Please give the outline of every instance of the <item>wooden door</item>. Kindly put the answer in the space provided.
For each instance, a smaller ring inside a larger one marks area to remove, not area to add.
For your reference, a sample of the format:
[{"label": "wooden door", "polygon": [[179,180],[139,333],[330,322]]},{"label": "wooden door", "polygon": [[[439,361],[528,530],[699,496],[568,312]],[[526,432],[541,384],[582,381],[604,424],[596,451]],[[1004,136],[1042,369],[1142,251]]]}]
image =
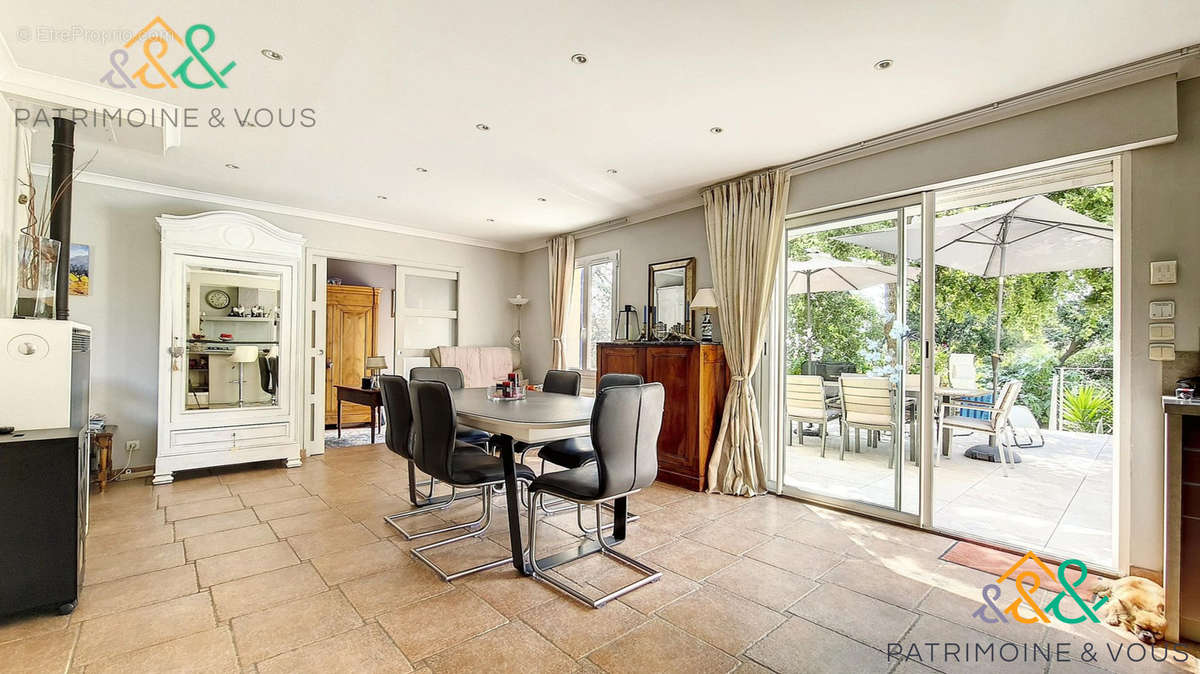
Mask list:
[{"label": "wooden door", "polygon": [[[361,379],[366,375],[365,360],[368,355],[376,355],[377,315],[379,289],[367,287],[327,285],[326,320],[326,371],[325,424],[334,424],[337,420],[337,399],[335,385],[361,387]],[[366,407],[350,404],[343,404],[342,423],[370,422],[370,410]]]},{"label": "wooden door", "polygon": [[604,344],[598,346],[597,383],[603,375],[611,373],[637,374],[642,375],[645,367],[644,356],[646,349],[642,347],[632,346],[620,346]]},{"label": "wooden door", "polygon": [[660,471],[680,474],[695,478],[698,472],[695,425],[696,411],[697,364],[694,360],[700,349],[687,346],[653,346],[645,349],[645,381],[658,382],[664,386],[666,402],[658,447]]}]

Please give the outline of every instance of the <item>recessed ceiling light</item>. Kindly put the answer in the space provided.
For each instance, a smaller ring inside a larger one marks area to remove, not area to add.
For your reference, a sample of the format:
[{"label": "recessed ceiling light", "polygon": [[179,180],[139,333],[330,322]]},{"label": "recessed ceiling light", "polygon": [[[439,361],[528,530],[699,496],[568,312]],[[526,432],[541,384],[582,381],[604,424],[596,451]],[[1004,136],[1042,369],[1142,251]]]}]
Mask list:
[{"label": "recessed ceiling light", "polygon": [[610,168],[606,170],[606,174],[614,175],[618,173],[618,170],[614,168]]},{"label": "recessed ceiling light", "polygon": [[724,129],[723,128],[718,126],[715,126],[710,128],[710,132],[713,134],[719,134],[723,133]]},{"label": "recessed ceiling light", "polygon": [[894,61],[891,59],[884,59],[875,63],[873,67],[877,70],[886,70],[890,68],[894,65]]},{"label": "recessed ceiling light", "polygon": [[389,198],[385,195],[377,195],[377,199],[383,200],[387,200]]},{"label": "recessed ceiling light", "polygon": [[423,167],[417,167],[415,170],[420,173],[428,173],[428,169],[427,169]]},{"label": "recessed ceiling light", "polygon": [[276,61],[282,61],[284,56],[280,53],[271,49],[262,49],[260,53],[265,57],[271,60]]},{"label": "recessed ceiling light", "polygon": [[478,123],[474,126],[479,130],[483,131],[487,131],[490,130],[490,126],[484,123]]},{"label": "recessed ceiling light", "polygon": [[581,53],[576,53],[571,56],[571,61],[576,64],[585,64],[588,62],[588,58],[585,54]]},{"label": "recessed ceiling light", "polygon": [[540,202],[544,203],[548,201],[547,198],[543,197],[539,197],[538,196],[537,201]]},{"label": "recessed ceiling light", "polygon": [[487,218],[487,222],[494,223],[495,221],[495,219],[493,218]]},{"label": "recessed ceiling light", "polygon": [[240,166],[234,163],[227,163],[226,162],[225,167],[231,169],[240,169]]}]

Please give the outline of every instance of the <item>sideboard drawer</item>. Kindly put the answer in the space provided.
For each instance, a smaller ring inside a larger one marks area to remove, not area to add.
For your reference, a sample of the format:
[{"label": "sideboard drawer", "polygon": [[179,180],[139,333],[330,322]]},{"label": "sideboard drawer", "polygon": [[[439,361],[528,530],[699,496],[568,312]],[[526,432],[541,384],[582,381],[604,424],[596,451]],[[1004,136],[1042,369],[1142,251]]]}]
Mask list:
[{"label": "sideboard drawer", "polygon": [[249,447],[286,441],[291,437],[290,422],[281,422],[268,424],[173,431],[170,436],[170,447],[166,449],[166,454],[182,454],[209,451],[225,450],[239,446]]}]

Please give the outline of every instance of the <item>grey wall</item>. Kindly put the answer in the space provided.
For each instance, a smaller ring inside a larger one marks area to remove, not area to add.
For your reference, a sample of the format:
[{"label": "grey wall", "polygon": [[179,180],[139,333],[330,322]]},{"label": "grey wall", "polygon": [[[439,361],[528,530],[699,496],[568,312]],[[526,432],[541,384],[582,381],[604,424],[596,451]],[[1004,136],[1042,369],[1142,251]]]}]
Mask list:
[{"label": "grey wall", "polygon": [[[1132,235],[1129,242],[1131,297],[1131,347],[1132,369],[1129,387],[1132,397],[1132,564],[1152,569],[1162,568],[1163,520],[1163,425],[1160,399],[1162,364],[1148,360],[1148,305],[1151,300],[1172,299],[1176,300],[1176,350],[1185,351],[1200,350],[1200,79],[1191,79],[1178,85],[1179,137],[1175,143],[1130,152],[1128,171]],[[1178,260],[1178,283],[1170,286],[1149,286],[1149,263],[1153,260]]]},{"label": "grey wall", "polygon": [[[155,218],[163,214],[187,215],[213,210],[228,210],[223,205],[77,183],[73,199],[73,241],[92,246],[91,296],[70,298],[71,319],[93,326],[92,387],[91,408],[120,426],[119,437],[114,439],[114,464],[119,468],[125,464],[125,440],[140,440],[142,449],[133,456],[132,466],[152,466],[155,455],[157,427],[157,370],[160,244]],[[464,345],[506,344],[511,331],[511,308],[504,298],[516,291],[520,273],[519,254],[263,212],[248,211],[282,228],[305,236],[311,246],[345,252],[351,258],[354,253],[393,256],[414,265],[436,264],[460,266],[461,296],[459,342]]]},{"label": "grey wall", "polygon": [[395,326],[392,295],[396,285],[396,270],[394,265],[375,264],[339,259],[328,259],[327,264],[327,278],[341,278],[344,284],[379,288],[380,292],[377,322],[377,342],[376,355],[386,356],[389,367],[394,368],[396,359],[394,342]]},{"label": "grey wall", "polygon": [[[620,267],[618,279],[618,308],[627,304],[635,306],[639,313],[648,300],[648,264],[686,257],[697,258],[696,277],[697,288],[713,287],[708,253],[703,208],[697,207],[603,233],[578,239],[576,243],[576,256],[581,257],[616,250],[620,251]],[[547,248],[541,248],[521,255],[521,292],[530,297],[523,323],[523,360],[527,377],[540,382],[550,364],[549,278]]]}]

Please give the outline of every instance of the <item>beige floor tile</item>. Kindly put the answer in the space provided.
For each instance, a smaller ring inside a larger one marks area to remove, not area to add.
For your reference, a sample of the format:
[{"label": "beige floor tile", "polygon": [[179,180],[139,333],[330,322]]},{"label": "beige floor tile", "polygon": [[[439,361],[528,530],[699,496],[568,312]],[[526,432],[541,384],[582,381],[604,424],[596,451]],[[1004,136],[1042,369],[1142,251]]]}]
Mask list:
[{"label": "beige floor tile", "polygon": [[220,674],[226,672],[237,671],[237,659],[229,627],[221,626],[214,629],[194,634],[136,651],[102,659],[86,667],[88,674],[125,674],[135,672],[186,672],[198,674]]},{"label": "beige floor tile", "polygon": [[226,497],[185,503],[165,507],[167,522],[240,510],[244,507],[241,500],[235,496]]},{"label": "beige floor tile", "polygon": [[269,524],[279,538],[284,538],[352,523],[350,519],[335,510],[321,510],[272,520]]},{"label": "beige floor tile", "polygon": [[742,528],[732,524],[718,520],[687,533],[686,537],[709,546],[735,555],[739,555],[756,546],[766,541],[769,537],[764,534]]},{"label": "beige floor tile", "polygon": [[782,611],[816,587],[817,582],[754,559],[744,558],[707,579],[708,583],[777,611]]},{"label": "beige floor tile", "polygon": [[746,651],[748,657],[774,671],[789,674],[818,674],[831,671],[874,673],[888,672],[894,663],[888,661],[884,653],[828,629],[799,618],[791,618],[787,622]]},{"label": "beige floor tile", "polygon": [[619,602],[612,602],[599,609],[588,607],[568,596],[560,595],[551,601],[522,612],[518,618],[574,659],[581,658],[593,650],[619,637],[646,621],[646,616]]},{"label": "beige floor tile", "polygon": [[714,587],[705,587],[663,608],[658,614],[662,618],[706,642],[732,655],[737,655],[784,622],[785,618],[780,614],[755,603]]},{"label": "beige floor tile", "polygon": [[235,511],[209,515],[176,521],[174,525],[177,539],[185,539],[190,537],[254,525],[259,522],[251,508]]},{"label": "beige floor tile", "polygon": [[930,585],[920,579],[908,577],[871,561],[855,559],[845,559],[819,579],[824,583],[833,583],[903,608],[914,609],[930,590]]},{"label": "beige floor tile", "polygon": [[688,498],[673,502],[664,506],[669,509],[701,515],[709,519],[714,519],[750,504],[752,500],[746,497],[730,496],[721,494],[693,493]]},{"label": "beige floor tile", "polygon": [[189,564],[87,586],[80,593],[76,609],[70,617],[74,623],[194,593],[198,590],[194,565]]},{"label": "beige floor tile", "polygon": [[[172,524],[158,524],[141,528],[133,532],[121,532],[104,535],[98,535],[93,531],[89,531],[86,541],[86,555],[103,555],[169,543],[175,540],[174,528]],[[93,514],[89,517],[93,522],[97,520],[97,516]]]},{"label": "beige floor tile", "polygon": [[680,539],[674,542],[652,550],[644,555],[643,559],[651,566],[661,566],[693,580],[700,581],[737,561],[737,556],[685,539]]},{"label": "beige floor tile", "polygon": [[445,649],[472,638],[507,622],[506,618],[469,590],[461,589],[449,592],[379,615],[378,621],[411,662],[420,661]]},{"label": "beige floor tile", "polygon": [[318,496],[304,496],[299,498],[254,506],[253,509],[260,520],[265,522],[276,519],[320,511],[328,509],[328,505]]},{"label": "beige floor tile", "polygon": [[444,582],[423,564],[414,563],[344,583],[340,587],[357,611],[364,617],[372,617],[384,612],[397,609],[417,601],[452,590],[454,586]]},{"label": "beige floor tile", "polygon": [[810,511],[793,509],[773,509],[753,503],[752,504],[734,511],[715,520],[745,530],[757,531],[769,535],[776,535],[790,524],[800,519]]},{"label": "beige floor tile", "polygon": [[[649,614],[699,588],[700,584],[668,570],[660,569],[660,579],[622,596],[618,601],[644,614]],[[641,572],[618,562],[611,561],[611,567],[588,582],[600,592],[597,596],[615,591],[644,577]]]},{"label": "beige floor tile", "polygon": [[[230,496],[231,492],[224,486],[215,481],[194,487],[182,488],[178,491],[157,491],[157,505],[161,508],[186,503]],[[176,486],[183,487],[182,482],[178,485],[174,484],[169,486]]]},{"label": "beige floor tile", "polygon": [[514,568],[508,566],[489,570],[468,576],[456,581],[456,585],[463,584],[502,614],[510,618],[525,610],[545,603],[560,595],[549,586],[519,574]]},{"label": "beige floor tile", "polygon": [[809,578],[818,578],[839,563],[843,557],[838,554],[782,538],[777,537],[747,552],[745,556]]},{"label": "beige floor tile", "polygon": [[356,629],[319,641],[259,663],[257,667],[259,674],[328,674],[334,672],[353,672],[357,674],[403,674],[412,671],[412,666],[378,625],[369,624]]},{"label": "beige floor tile", "polygon": [[800,519],[780,528],[779,536],[836,553],[853,553],[861,547],[851,536],[851,532],[846,531],[833,524],[805,519]]},{"label": "beige floor tile", "polygon": [[163,510],[145,510],[139,509],[132,512],[123,512],[110,517],[94,517],[89,523],[88,536],[107,536],[111,534],[125,534],[159,526],[165,523]]},{"label": "beige floor tile", "polygon": [[[642,515],[638,521],[639,526],[658,530],[673,536],[678,536],[710,523],[710,519],[702,515],[688,511],[670,508],[663,508]],[[575,518],[572,514],[571,519]]]},{"label": "beige floor tile", "polygon": [[267,544],[278,540],[269,525],[263,523],[256,525],[196,536],[186,539],[184,543],[186,556],[189,561]]},{"label": "beige floor tile", "polygon": [[258,490],[241,491],[239,495],[245,506],[250,507],[303,498],[310,495],[302,486],[294,484],[289,481],[288,485]]},{"label": "beige floor tile", "polygon": [[184,564],[184,552],[182,543],[170,543],[162,545],[134,549],[123,552],[105,555],[85,555],[84,585],[90,585]]},{"label": "beige floor tile", "polygon": [[410,554],[401,550],[388,540],[380,540],[373,543],[312,558],[311,562],[328,585],[334,585],[399,566],[408,564],[413,562]]},{"label": "beige floor tile", "polygon": [[281,541],[274,543],[197,560],[196,566],[200,587],[207,587],[296,564],[300,561],[285,542]]},{"label": "beige floor tile", "polygon": [[121,653],[133,651],[213,628],[216,624],[210,598],[207,593],[199,593],[94,619],[82,624],[73,662],[74,665],[88,664]]},{"label": "beige floor tile", "polygon": [[351,484],[345,484],[317,490],[317,494],[328,503],[335,506],[379,498],[388,497],[388,493],[375,486],[353,479]]},{"label": "beige floor tile", "polygon": [[267,490],[290,486],[292,483],[285,473],[274,471],[264,473],[253,477],[225,482],[226,478],[231,477],[238,474],[232,474],[221,477],[232,494],[240,494]]},{"label": "beige floor tile", "polygon": [[[981,604],[980,590],[975,591],[975,596],[964,596],[948,592],[940,588],[934,588],[920,601],[919,611],[984,632],[1008,641],[1017,642],[1037,642],[1045,638],[1050,641],[1064,641],[1070,639],[1059,639],[1064,635],[1053,632],[1047,633],[1047,629],[1042,623],[1024,624],[1013,621],[988,624],[972,616]],[[1015,594],[1010,585],[1005,588],[1010,596]],[[1047,602],[1040,602],[1043,606]]]},{"label": "beige floor tile", "polygon": [[287,539],[288,544],[293,548],[299,558],[303,560],[362,546],[379,540],[366,527],[359,523],[354,523],[299,535]]},{"label": "beige floor tile", "polygon": [[[904,638],[904,644],[923,644],[929,642],[971,644],[973,649],[976,644],[986,647],[989,643],[996,652],[1004,642],[978,631],[928,615],[923,615]],[[956,662],[952,659],[945,659],[935,650],[934,657],[922,663],[937,670],[950,674],[961,672],[971,673],[980,671],[980,665],[976,662]],[[1029,673],[1040,672],[1045,668],[1045,662],[1017,662],[1004,663],[1003,672]],[[1144,667],[1139,667],[1136,671],[1145,671]],[[1128,668],[1122,668],[1126,671],[1134,671]],[[996,666],[993,671],[1000,670]]]},{"label": "beige floor tile", "polygon": [[234,618],[231,625],[238,650],[240,663],[244,667],[294,649],[358,627],[363,623],[352,607],[339,590],[332,590],[321,594],[293,601],[258,612]]},{"label": "beige floor tile", "polygon": [[448,573],[453,573],[504,558],[511,558],[511,554],[508,548],[500,545],[489,539],[482,539],[466,540],[431,550],[425,553],[428,558]]},{"label": "beige floor tile", "polygon": [[574,671],[575,662],[525,624],[516,620],[442,652],[429,659],[426,663],[435,674],[452,674],[485,671],[500,674],[563,674]]},{"label": "beige floor tile", "polygon": [[917,617],[914,613],[879,600],[852,591],[837,585],[829,584],[820,586],[804,597],[788,610],[794,614],[876,648],[885,650],[888,643],[898,641],[914,623]]},{"label": "beige floor tile", "polygon": [[412,509],[412,505],[404,498],[388,495],[384,495],[362,501],[340,504],[335,508],[354,521],[359,522],[371,519],[381,519],[387,515],[404,512]]},{"label": "beige floor tile", "polygon": [[328,588],[310,564],[300,564],[212,586],[211,590],[213,602],[219,621],[226,621],[238,616],[271,607],[278,604],[323,592]]},{"label": "beige floor tile", "polygon": [[57,631],[0,645],[0,660],[6,672],[25,674],[42,674],[48,672],[66,672],[72,657],[72,650],[76,643],[78,634],[78,628]]},{"label": "beige floor tile", "polygon": [[662,620],[653,619],[626,635],[590,654],[587,658],[610,674],[640,674],[644,672],[693,674],[722,673],[730,672],[738,664],[737,660],[716,648],[697,639]]},{"label": "beige floor tile", "polygon": [[72,617],[68,615],[62,615],[40,608],[0,618],[0,644],[6,643],[38,635],[65,630],[68,626]]}]

